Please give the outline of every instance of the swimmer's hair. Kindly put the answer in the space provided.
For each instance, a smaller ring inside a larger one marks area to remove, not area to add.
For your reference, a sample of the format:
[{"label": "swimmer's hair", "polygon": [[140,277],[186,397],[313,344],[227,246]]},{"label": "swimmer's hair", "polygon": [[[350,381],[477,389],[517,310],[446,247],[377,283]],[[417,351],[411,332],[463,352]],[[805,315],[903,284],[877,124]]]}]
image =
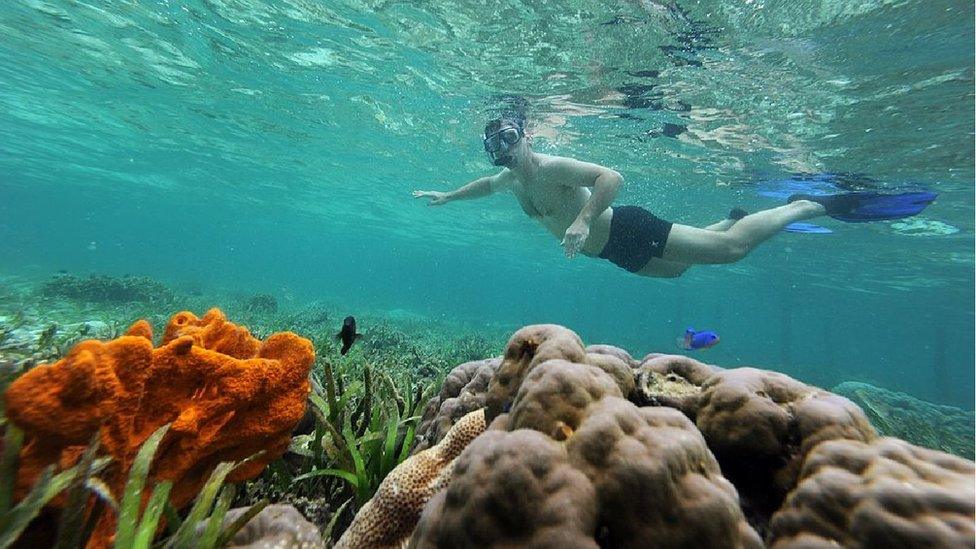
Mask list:
[{"label": "swimmer's hair", "polygon": [[524,130],[524,120],[514,117],[503,116],[490,120],[486,125],[484,131],[484,135],[488,135],[497,131],[503,126],[512,125],[517,127],[521,130]]}]

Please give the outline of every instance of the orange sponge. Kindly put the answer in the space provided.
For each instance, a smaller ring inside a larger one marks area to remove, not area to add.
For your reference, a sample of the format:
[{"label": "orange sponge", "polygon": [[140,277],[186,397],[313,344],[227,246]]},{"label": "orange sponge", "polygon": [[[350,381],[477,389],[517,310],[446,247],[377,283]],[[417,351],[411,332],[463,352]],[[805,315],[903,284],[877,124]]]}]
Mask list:
[{"label": "orange sponge", "polygon": [[[147,487],[161,480],[173,480],[171,501],[178,509],[191,501],[219,462],[242,460],[263,451],[261,455],[236,469],[227,480],[234,482],[254,477],[286,451],[292,430],[304,414],[314,350],[311,342],[290,332],[275,333],[263,341],[254,338],[246,328],[234,325],[216,308],[200,319],[188,311],[174,315],[165,329],[161,347],[153,348],[151,327],[145,320],[135,323],[124,336],[108,342],[90,340],[79,343],[57,363],[35,367],[11,384],[4,395],[7,417],[26,433],[17,480],[17,496],[23,496],[46,465],[71,466],[96,430],[99,434],[102,451],[115,459],[104,479],[120,498],[130,466],[141,444],[160,426],[173,423],[157,451]],[[109,546],[116,517],[105,514],[89,546]]]}]

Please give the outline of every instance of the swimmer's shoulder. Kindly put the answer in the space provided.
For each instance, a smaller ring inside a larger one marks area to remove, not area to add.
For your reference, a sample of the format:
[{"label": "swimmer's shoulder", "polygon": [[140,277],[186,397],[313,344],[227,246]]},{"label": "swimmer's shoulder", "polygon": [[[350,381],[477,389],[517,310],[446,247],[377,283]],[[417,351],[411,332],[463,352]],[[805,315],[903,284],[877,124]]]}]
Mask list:
[{"label": "swimmer's shoulder", "polygon": [[501,171],[490,178],[490,184],[493,192],[511,190],[517,179],[511,171],[507,168],[503,168]]}]

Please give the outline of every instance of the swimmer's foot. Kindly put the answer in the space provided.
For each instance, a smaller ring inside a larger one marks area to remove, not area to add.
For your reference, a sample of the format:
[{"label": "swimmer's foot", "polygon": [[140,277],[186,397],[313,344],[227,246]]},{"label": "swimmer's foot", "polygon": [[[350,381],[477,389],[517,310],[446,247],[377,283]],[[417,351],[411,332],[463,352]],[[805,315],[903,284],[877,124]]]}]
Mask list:
[{"label": "swimmer's foot", "polygon": [[860,193],[853,192],[827,195],[795,194],[789,197],[788,204],[800,200],[812,201],[821,205],[826,209],[825,214],[830,216],[848,213],[852,211],[858,206]]},{"label": "swimmer's foot", "polygon": [[938,194],[926,191],[915,191],[889,194],[865,191],[826,195],[794,194],[787,201],[808,200],[821,204],[826,209],[825,214],[839,220],[850,222],[862,222],[897,219],[917,215],[936,199]]}]

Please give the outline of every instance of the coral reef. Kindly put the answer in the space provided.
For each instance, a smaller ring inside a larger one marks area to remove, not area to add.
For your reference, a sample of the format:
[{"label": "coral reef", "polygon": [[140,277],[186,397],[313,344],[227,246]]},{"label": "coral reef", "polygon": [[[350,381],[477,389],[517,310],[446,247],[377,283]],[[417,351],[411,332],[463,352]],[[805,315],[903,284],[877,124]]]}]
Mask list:
[{"label": "coral reef", "polygon": [[[45,465],[72,466],[95,433],[105,454],[116,459],[98,474],[118,496],[138,448],[159,425],[172,424],[158,449],[142,499],[145,504],[159,480],[173,480],[172,503],[184,507],[220,461],[239,461],[266,450],[231,473],[229,482],[255,478],[238,491],[235,506],[265,499],[290,504],[265,508],[232,542],[231,546],[301,545],[318,548],[344,530],[338,547],[461,547],[488,546],[645,547],[826,547],[973,546],[974,463],[875,433],[972,456],[973,415],[861,384],[841,384],[831,393],[780,374],[755,368],[725,369],[679,355],[650,354],[638,360],[617,346],[584,344],[574,332],[557,325],[527,326],[511,335],[501,357],[467,361],[495,354],[488,339],[458,338],[437,325],[411,317],[412,332],[379,321],[369,324],[362,346],[340,362],[330,319],[345,316],[316,306],[294,314],[271,311],[258,301],[250,308],[237,296],[251,330],[232,324],[216,309],[199,318],[187,312],[172,315],[155,347],[150,323],[141,320],[116,340],[80,342],[57,363],[33,368],[12,384],[3,401],[11,421],[27,431],[15,492],[20,499]],[[122,333],[110,316],[91,322],[91,304],[45,299],[69,312],[41,324],[4,309],[0,318],[0,387],[33,359],[65,350],[79,337],[105,337]],[[287,327],[313,334],[320,353],[308,413],[309,372],[315,356],[309,341],[281,330]],[[93,546],[111,544],[115,515],[109,510],[97,526]],[[454,366],[433,398],[430,379]],[[140,305],[111,306],[117,315]],[[62,495],[51,506],[66,505]]]},{"label": "coral reef", "polygon": [[564,441],[573,436],[589,413],[591,407],[607,396],[622,397],[620,388],[609,375],[594,366],[570,362],[562,359],[551,359],[539,365],[531,371],[520,386],[506,423],[507,430],[522,429],[534,429],[558,441]]},{"label": "coral reef", "polygon": [[[618,366],[632,371],[624,358],[606,353],[587,353],[576,335],[564,328],[550,325],[525,327],[511,338],[503,361],[489,387],[488,410],[501,410],[488,433],[477,439],[460,456],[449,486],[429,502],[411,543],[417,547],[530,546],[629,547],[715,546],[758,547],[762,544],[739,508],[735,488],[720,475],[718,464],[692,423],[678,411],[664,408],[639,408],[623,397],[634,384],[620,384]],[[681,518],[704,525],[700,528],[687,528]]]},{"label": "coral reef", "polygon": [[894,438],[882,438],[870,443],[848,440],[829,441],[815,447],[807,458],[800,475],[800,483],[773,518],[771,524],[771,546],[775,548],[798,547],[915,547],[938,548],[973,547],[975,533],[974,528],[974,462],[940,452],[918,447]]},{"label": "coral reef", "polygon": [[375,496],[360,509],[353,522],[337,543],[336,548],[367,548],[400,547],[409,537],[414,529],[425,505],[430,498],[450,482],[454,462],[463,449],[485,430],[485,419],[481,409],[466,415],[458,421],[438,444],[409,458],[393,469],[380,486]]},{"label": "coral reef", "polygon": [[623,362],[632,369],[635,369],[639,367],[641,363],[633,358],[626,350],[610,345],[596,344],[594,345],[590,345],[585,348],[585,352],[588,354],[603,354],[615,357]]},{"label": "coral reef", "polygon": [[[186,311],[174,315],[165,329],[160,347],[153,348],[151,327],[147,321],[136,322],[122,337],[108,342],[90,340],[79,343],[64,358],[51,365],[41,365],[27,372],[10,385],[4,395],[7,417],[26,433],[27,443],[22,451],[16,491],[22,495],[46,465],[71,466],[94,433],[98,432],[103,451],[115,459],[106,480],[114,493],[120,494],[132,460],[140,445],[160,426],[173,423],[160,446],[151,474],[152,481],[173,480],[170,500],[177,509],[190,502],[218,463],[255,457],[236,468],[227,479],[232,482],[254,477],[288,448],[291,431],[304,414],[309,387],[308,374],[315,357],[311,342],[290,332],[274,334],[263,341],[253,338],[247,329],[228,322],[220,310],[212,309],[201,319]],[[106,512],[96,531],[94,545],[108,545],[114,516]]]},{"label": "coral reef", "polygon": [[862,408],[872,424],[881,435],[897,437],[917,445],[954,454],[972,460],[974,456],[974,439],[973,434],[976,429],[976,412],[930,403],[900,392],[891,391],[861,382],[844,382],[831,390],[846,397]]},{"label": "coral reef", "polygon": [[172,300],[173,294],[166,286],[150,278],[131,276],[116,277],[104,275],[92,275],[87,278],[82,278],[70,274],[62,273],[55,276],[39,289],[40,295],[47,297],[57,297],[97,303],[120,303],[129,302],[166,303]]},{"label": "coral reef", "polygon": [[273,314],[277,312],[278,308],[278,304],[277,300],[273,295],[267,294],[257,294],[246,299],[243,304],[244,310],[249,313],[268,314]]},{"label": "coral reef", "polygon": [[[862,410],[848,399],[774,372],[751,368],[724,369],[675,355],[649,355],[639,362],[620,349],[602,346],[584,347],[576,334],[558,325],[536,325],[521,329],[510,338],[501,360],[461,364],[447,378],[438,399],[429,405],[423,421],[430,440],[454,423],[457,411],[483,404],[488,429],[461,452],[448,478],[440,479],[417,523],[410,540],[411,547],[537,546],[622,547],[762,547],[763,538],[780,546],[950,546],[973,536],[973,463],[893,439],[879,439]],[[397,518],[397,533],[405,537],[413,526],[402,518],[416,515],[415,506],[400,503],[385,512]],[[847,525],[842,519],[848,511],[858,520]],[[837,470],[849,476],[836,487]],[[368,546],[347,540],[347,547]]]}]

